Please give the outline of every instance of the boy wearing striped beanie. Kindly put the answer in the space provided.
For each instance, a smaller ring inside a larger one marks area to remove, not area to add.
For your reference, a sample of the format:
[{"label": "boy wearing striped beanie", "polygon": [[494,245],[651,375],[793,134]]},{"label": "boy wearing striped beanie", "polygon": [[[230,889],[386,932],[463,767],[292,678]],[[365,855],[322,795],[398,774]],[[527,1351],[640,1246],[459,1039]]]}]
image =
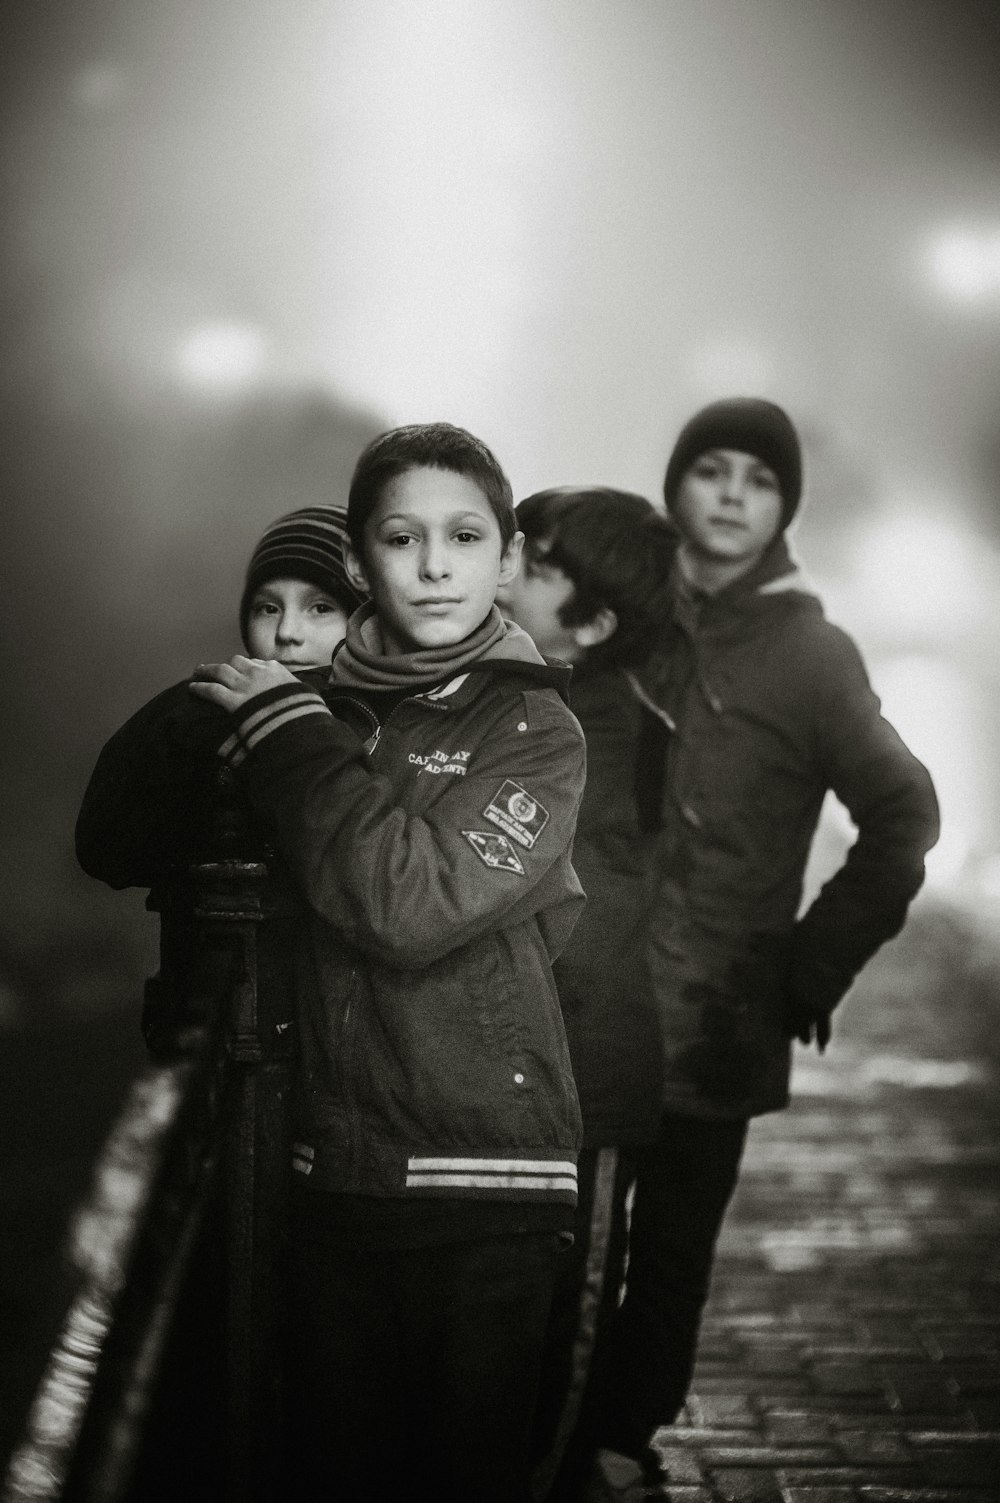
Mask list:
[{"label": "boy wearing striped beanie", "polygon": [[346,634],[348,618],[366,598],[350,580],[345,569],[346,511],[339,506],[328,505],[303,508],[282,516],[269,525],[250,557],[239,612],[241,637],[250,657],[279,661],[293,671],[328,665],[334,649]]},{"label": "boy wearing striped beanie", "polygon": [[[163,691],[133,715],[102,749],[86,791],[76,825],[76,855],[85,872],[115,887],[155,887],[204,851],[207,824],[219,790],[215,747],[223,718],[216,708],[193,698],[186,680]],[[346,510],[338,505],[302,508],[277,518],[266,530],[250,556],[239,607],[239,626],[244,645],[253,658],[280,662],[295,674],[329,667],[334,649],[345,637],[348,618],[366,597],[345,571]]]}]

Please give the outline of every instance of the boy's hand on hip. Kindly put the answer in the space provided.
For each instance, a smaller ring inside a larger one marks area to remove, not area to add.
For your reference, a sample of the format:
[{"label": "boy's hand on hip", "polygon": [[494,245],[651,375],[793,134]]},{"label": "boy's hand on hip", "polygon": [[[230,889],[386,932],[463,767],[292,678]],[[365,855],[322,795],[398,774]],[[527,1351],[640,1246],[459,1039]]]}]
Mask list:
[{"label": "boy's hand on hip", "polygon": [[814,1041],[820,1054],[824,1053],[831,1037],[831,1027],[830,1014],[822,1010],[798,1000],[789,1002],[786,1006],[786,1023],[790,1036],[807,1046]]},{"label": "boy's hand on hip", "polygon": [[229,662],[202,664],[195,669],[190,687],[191,692],[218,705],[228,712],[235,712],[247,701],[271,689],[299,682],[292,673],[278,661],[253,659],[237,654]]}]

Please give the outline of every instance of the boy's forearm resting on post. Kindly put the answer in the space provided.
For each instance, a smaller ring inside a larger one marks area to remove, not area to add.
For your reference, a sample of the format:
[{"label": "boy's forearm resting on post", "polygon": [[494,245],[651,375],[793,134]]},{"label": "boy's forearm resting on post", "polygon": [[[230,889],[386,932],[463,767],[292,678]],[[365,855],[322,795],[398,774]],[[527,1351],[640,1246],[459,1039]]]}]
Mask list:
[{"label": "boy's forearm resting on post", "polygon": [[[418,811],[403,807],[390,780],[375,771],[356,732],[333,715],[321,698],[277,666],[235,663],[213,667],[192,689],[231,709],[233,732],[220,749],[254,805],[273,822],[278,843],[314,911],[352,943],[391,964],[409,967],[426,965],[486,931],[529,917],[552,901],[551,870],[569,850],[583,782],[584,748],[581,734],[570,716],[540,706],[531,728],[507,707],[467,762],[463,775],[435,781],[435,799]],[[508,781],[540,812],[521,843],[504,838],[490,811]]]}]

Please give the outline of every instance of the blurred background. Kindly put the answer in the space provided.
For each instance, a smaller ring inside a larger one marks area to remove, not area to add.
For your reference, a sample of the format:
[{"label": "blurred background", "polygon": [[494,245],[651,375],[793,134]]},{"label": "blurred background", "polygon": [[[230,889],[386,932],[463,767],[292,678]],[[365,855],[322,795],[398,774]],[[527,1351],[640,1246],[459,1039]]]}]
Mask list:
[{"label": "blurred background", "polygon": [[[203,659],[237,649],[236,604],[246,558],[266,522],[293,506],[343,497],[356,453],[374,432],[400,422],[443,418],[471,428],[496,450],[520,497],[544,485],[604,482],[656,495],[678,426],[704,401],[741,392],[767,395],[788,407],[806,441],[809,496],[794,539],[833,616],[860,640],[888,714],[937,779],[945,826],[923,899],[991,934],[1000,888],[1000,6],[990,0],[316,0],[155,0],[13,0],[2,59],[3,279],[0,289],[6,693],[0,732],[3,903],[0,918],[0,1132],[7,1211],[0,1298],[0,1335],[14,1354],[31,1352],[26,1316],[100,1135],[142,1053],[137,1020],[141,980],[155,965],[156,926],[139,893],[112,894],[75,869],[72,824],[99,747],[134,708]],[[850,837],[835,808],[825,817],[811,882]],[[0,1379],[0,1410],[15,1408],[33,1358]]]}]

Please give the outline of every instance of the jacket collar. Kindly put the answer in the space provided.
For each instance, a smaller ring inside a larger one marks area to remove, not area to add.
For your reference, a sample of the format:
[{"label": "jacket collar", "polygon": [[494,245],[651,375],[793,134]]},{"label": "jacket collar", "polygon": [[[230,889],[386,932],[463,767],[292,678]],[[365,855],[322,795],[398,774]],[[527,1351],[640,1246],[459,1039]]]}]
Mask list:
[{"label": "jacket collar", "polygon": [[520,680],[533,686],[553,688],[565,702],[569,703],[569,685],[573,670],[570,665],[543,659],[536,651],[528,635],[524,632],[534,657],[506,656],[500,651],[483,656],[458,675],[413,696],[416,701],[438,708],[459,708],[472,701],[491,683],[499,679]]},{"label": "jacket collar", "polygon": [[676,572],[677,588],[675,617],[679,624],[689,629],[696,624],[703,628],[737,614],[756,613],[774,598],[797,597],[799,602],[811,601],[814,607],[819,607],[819,600],[815,588],[792,554],[786,536],[782,534],[777,537],[750,571],[713,595],[693,590],[677,567]]}]

